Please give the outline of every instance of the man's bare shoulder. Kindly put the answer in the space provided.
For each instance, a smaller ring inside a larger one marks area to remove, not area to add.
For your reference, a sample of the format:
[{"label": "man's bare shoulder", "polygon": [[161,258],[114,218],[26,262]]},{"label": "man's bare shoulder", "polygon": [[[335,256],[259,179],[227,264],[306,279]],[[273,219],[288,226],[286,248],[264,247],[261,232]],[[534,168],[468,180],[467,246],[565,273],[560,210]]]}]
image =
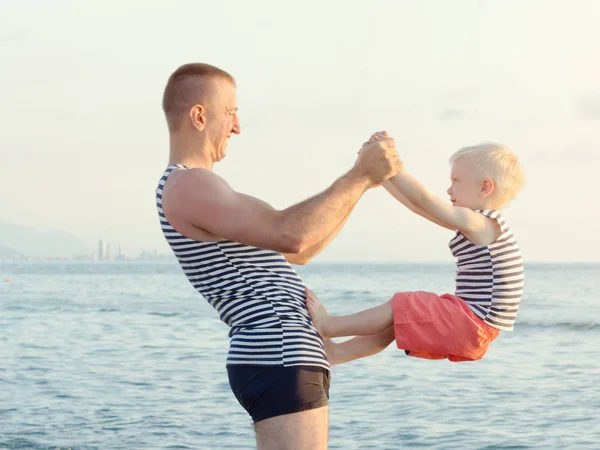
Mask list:
[{"label": "man's bare shoulder", "polygon": [[206,193],[214,194],[215,190],[228,189],[228,185],[224,179],[210,170],[202,168],[192,168],[188,169],[182,169],[174,170],[166,181],[164,189],[164,194],[178,197],[182,195],[187,197],[208,194]]},{"label": "man's bare shoulder", "polygon": [[172,227],[180,233],[189,238],[204,242],[209,242],[221,240],[217,235],[206,230],[208,224],[203,220],[207,216],[214,216],[214,203],[219,196],[218,191],[224,191],[214,186],[225,182],[222,178],[208,170],[200,168],[192,168],[190,169],[175,169],[169,175],[163,188],[162,199],[162,208],[166,218]]},{"label": "man's bare shoulder", "polygon": [[203,168],[190,168],[188,169],[177,169],[173,171],[169,179],[173,178],[174,179],[181,180],[181,182],[190,183],[208,183],[220,180],[224,181],[222,178],[210,170]]}]

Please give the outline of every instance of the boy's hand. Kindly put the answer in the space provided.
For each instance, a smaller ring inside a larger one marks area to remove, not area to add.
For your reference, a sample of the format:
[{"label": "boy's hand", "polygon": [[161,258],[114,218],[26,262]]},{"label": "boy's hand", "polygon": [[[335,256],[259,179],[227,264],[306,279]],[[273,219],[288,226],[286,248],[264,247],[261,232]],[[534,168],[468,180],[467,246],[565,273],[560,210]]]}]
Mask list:
[{"label": "boy's hand", "polygon": [[386,131],[381,131],[373,134],[367,142],[368,143],[370,143],[378,141],[383,139],[390,138],[390,136],[388,132]]},{"label": "boy's hand", "polygon": [[[375,142],[380,141],[386,139],[391,139],[393,140],[387,131],[380,131],[382,132],[377,132],[371,135],[371,136],[368,141],[364,142],[362,146],[361,150],[365,147]],[[360,153],[360,150],[357,152]]]}]

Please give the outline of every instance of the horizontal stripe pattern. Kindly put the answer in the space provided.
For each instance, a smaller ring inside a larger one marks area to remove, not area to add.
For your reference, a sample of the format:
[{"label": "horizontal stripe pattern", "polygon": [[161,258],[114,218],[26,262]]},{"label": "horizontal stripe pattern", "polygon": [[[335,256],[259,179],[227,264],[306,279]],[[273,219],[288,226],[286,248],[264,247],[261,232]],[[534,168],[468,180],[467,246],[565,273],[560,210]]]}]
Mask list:
[{"label": "horizontal stripe pattern", "polygon": [[216,242],[203,242],[190,239],[177,232],[167,220],[162,209],[162,189],[170,173],[176,168],[187,169],[184,165],[174,165],[168,167],[159,182],[156,192],[156,203],[162,232],[190,283],[208,302],[218,312],[220,320],[229,326],[230,346],[226,365],[252,365],[285,366],[308,365],[330,369],[325,352],[322,338],[314,327],[305,305],[305,286],[300,277],[280,253],[227,240]]},{"label": "horizontal stripe pattern", "polygon": [[449,246],[452,253],[455,257],[457,266],[455,294],[464,300],[475,314],[490,325],[504,331],[512,331],[523,292],[524,282],[524,271],[521,253],[513,234],[498,210],[477,210],[475,211],[497,221],[500,227],[501,235],[490,245],[477,245],[472,243],[460,232],[450,241]]}]

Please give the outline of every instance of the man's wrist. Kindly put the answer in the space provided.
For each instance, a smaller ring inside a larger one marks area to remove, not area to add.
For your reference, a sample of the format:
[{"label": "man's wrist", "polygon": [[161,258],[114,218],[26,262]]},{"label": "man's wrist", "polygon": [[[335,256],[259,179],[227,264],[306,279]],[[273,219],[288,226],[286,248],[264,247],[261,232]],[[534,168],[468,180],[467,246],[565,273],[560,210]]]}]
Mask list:
[{"label": "man's wrist", "polygon": [[353,168],[340,178],[340,181],[360,188],[364,191],[363,192],[371,188],[375,183],[371,180],[367,174],[359,172],[354,166]]}]

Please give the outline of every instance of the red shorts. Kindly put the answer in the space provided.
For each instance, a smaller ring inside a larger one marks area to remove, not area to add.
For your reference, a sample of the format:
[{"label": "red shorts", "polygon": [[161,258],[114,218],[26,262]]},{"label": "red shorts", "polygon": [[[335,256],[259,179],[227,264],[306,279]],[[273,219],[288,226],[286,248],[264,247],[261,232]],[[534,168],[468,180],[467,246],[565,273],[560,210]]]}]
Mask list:
[{"label": "red shorts", "polygon": [[499,330],[487,324],[473,313],[467,304],[460,298],[450,294],[438,295],[430,292],[419,291],[396,293],[392,300],[392,305],[394,320],[395,339],[398,348],[406,351],[407,355],[428,359],[447,359],[454,362],[479,360],[483,357],[492,341],[496,339],[499,334]]}]

